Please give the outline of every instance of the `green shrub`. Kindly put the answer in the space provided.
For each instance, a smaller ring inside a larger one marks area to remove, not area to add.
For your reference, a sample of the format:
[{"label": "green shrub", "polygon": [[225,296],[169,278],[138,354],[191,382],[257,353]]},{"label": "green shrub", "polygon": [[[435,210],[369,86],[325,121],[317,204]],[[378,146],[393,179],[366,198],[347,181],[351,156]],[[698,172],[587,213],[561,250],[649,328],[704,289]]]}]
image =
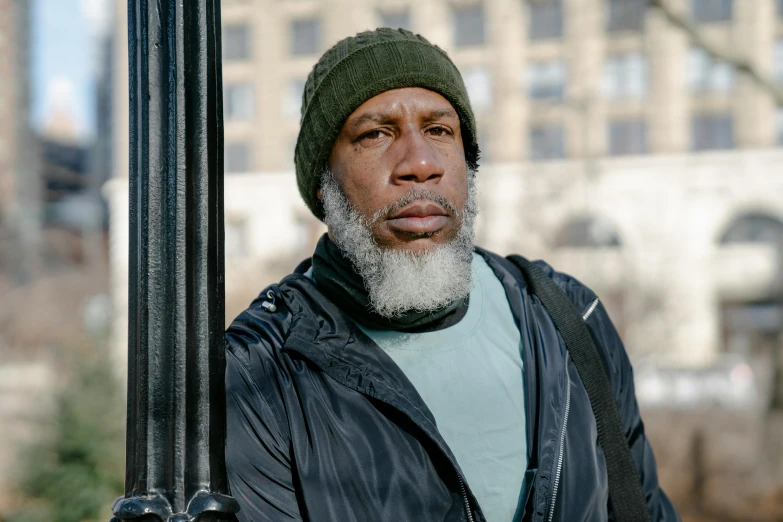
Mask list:
[{"label": "green shrub", "polygon": [[98,355],[98,350],[90,350],[86,355],[83,350],[66,368],[67,375],[55,401],[54,416],[41,427],[48,432],[28,448],[22,456],[19,489],[24,498],[20,509],[13,513],[8,522],[77,522],[107,520],[108,508],[115,498],[122,494],[124,477],[124,445],[125,405],[119,380],[107,357]]}]

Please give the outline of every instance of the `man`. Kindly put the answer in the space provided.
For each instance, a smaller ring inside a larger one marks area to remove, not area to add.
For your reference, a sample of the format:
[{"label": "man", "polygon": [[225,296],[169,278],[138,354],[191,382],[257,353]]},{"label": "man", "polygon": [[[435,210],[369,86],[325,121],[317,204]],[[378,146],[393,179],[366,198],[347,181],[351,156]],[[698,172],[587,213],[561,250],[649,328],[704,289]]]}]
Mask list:
[{"label": "man", "polygon": [[[329,226],[312,256],[280,283],[269,286],[227,331],[227,463],[231,492],[241,505],[241,522],[304,520],[345,522],[416,521],[605,521],[611,517],[605,462],[587,392],[548,312],[511,261],[473,246],[478,156],[475,121],[461,76],[445,53],[421,37],[404,30],[380,29],[344,39],[324,54],[308,77],[303,98],[301,128],[295,152],[297,183],[306,205]],[[636,405],[630,364],[616,332],[595,294],[575,280],[538,263],[582,313],[610,375],[612,387],[652,521],[679,520],[671,504],[658,485],[654,460]]]}]

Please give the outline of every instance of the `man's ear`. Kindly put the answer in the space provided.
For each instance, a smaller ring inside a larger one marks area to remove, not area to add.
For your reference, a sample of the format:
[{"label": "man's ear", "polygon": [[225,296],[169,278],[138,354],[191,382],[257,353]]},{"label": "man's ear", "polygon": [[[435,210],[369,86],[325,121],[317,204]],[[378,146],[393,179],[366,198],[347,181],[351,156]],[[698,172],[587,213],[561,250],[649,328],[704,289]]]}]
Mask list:
[{"label": "man's ear", "polygon": [[320,187],[319,187],[316,192],[316,196],[319,201],[322,201],[322,192]]}]

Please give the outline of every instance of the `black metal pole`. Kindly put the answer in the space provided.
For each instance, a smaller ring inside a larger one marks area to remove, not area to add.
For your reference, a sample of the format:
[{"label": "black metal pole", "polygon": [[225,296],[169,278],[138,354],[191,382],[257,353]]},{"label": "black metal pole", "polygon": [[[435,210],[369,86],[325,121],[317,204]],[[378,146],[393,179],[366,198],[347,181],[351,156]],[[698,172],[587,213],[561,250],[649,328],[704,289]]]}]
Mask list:
[{"label": "black metal pole", "polygon": [[128,0],[130,85],[130,229],[128,399],[125,495],[113,504],[114,521],[137,520],[184,522],[232,520],[239,506],[227,493],[225,463],[223,183],[223,123],[219,0]]}]

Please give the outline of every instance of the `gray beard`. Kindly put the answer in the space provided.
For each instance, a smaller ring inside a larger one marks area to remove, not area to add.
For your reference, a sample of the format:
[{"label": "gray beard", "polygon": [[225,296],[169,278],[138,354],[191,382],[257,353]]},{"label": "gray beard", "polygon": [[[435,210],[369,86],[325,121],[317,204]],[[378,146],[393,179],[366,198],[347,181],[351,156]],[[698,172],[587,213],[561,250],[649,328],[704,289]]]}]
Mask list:
[{"label": "gray beard", "polygon": [[[453,205],[438,194],[426,188],[416,186],[405,196],[369,219],[364,218],[346,198],[330,171],[326,171],[321,178],[322,201],[326,224],[330,227],[333,241],[350,261],[363,280],[373,310],[380,315],[389,318],[399,317],[408,312],[429,312],[442,309],[469,295],[471,287],[471,269],[474,240],[474,226],[478,211],[475,171],[468,169],[468,197],[461,216]],[[460,228],[454,239],[443,245],[438,245],[419,253],[403,250],[385,249],[378,246],[372,234],[372,225],[391,210],[401,208],[417,199],[429,199],[444,206],[460,219]]]}]

